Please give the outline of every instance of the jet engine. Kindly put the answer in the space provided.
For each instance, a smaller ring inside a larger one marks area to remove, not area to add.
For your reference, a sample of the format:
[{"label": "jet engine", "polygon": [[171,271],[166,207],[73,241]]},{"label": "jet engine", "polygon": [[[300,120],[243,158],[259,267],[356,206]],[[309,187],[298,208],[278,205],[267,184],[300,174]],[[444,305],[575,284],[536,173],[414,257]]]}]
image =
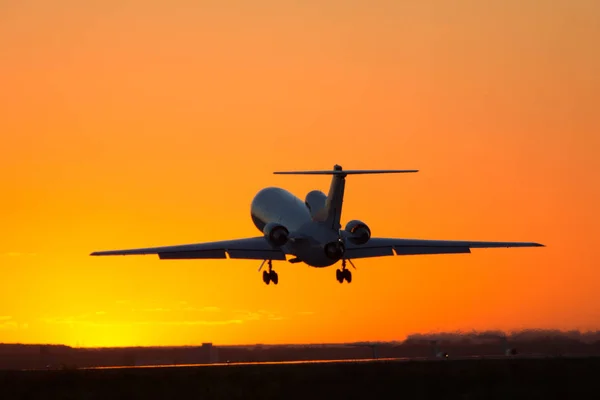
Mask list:
[{"label": "jet engine", "polygon": [[289,232],[287,228],[282,225],[275,223],[271,222],[264,227],[263,232],[265,237],[273,246],[280,247],[286,244],[288,240],[289,236]]},{"label": "jet engine", "polygon": [[336,242],[331,242],[325,245],[324,250],[327,257],[333,260],[337,260],[341,259],[344,255],[345,251],[345,247],[342,241],[334,241]]},{"label": "jet engine", "polygon": [[305,203],[311,214],[314,217],[322,210],[325,208],[327,197],[327,195],[321,191],[317,190],[313,190],[306,195],[305,199]]},{"label": "jet engine", "polygon": [[353,243],[359,245],[365,244],[369,240],[371,236],[371,232],[369,227],[363,222],[358,220],[352,220],[346,224],[345,231],[351,235],[347,238]]}]

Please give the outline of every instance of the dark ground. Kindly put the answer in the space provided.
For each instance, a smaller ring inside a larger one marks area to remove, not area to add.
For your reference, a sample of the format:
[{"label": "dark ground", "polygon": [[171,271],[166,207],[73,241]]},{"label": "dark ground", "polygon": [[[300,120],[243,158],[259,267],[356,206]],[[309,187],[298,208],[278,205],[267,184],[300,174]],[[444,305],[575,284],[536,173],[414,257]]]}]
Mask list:
[{"label": "dark ground", "polygon": [[310,399],[331,398],[399,398],[408,399],[423,398],[450,399],[578,399],[597,398],[600,385],[600,357],[584,358],[558,358],[536,359],[508,358],[498,359],[407,361],[401,362],[389,361],[348,363],[273,365],[240,365],[162,368],[138,368],[98,370],[0,371],[0,399],[82,399],[227,398],[263,399],[274,398],[306,398]]}]

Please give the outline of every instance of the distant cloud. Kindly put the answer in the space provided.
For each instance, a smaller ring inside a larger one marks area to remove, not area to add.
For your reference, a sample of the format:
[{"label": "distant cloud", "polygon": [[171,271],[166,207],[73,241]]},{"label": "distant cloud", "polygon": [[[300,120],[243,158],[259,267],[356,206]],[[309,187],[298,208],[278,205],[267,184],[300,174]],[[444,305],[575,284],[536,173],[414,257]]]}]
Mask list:
[{"label": "distant cloud", "polygon": [[[197,307],[192,306],[188,306],[180,309],[180,310],[187,311],[191,311],[210,312],[212,313],[217,312],[222,312],[221,308],[213,306],[207,306],[199,308]],[[187,305],[187,302],[181,302],[186,304],[181,304],[183,305]]]},{"label": "distant cloud", "polygon": [[224,311],[220,307],[212,306],[205,306],[201,307],[192,305],[185,301],[179,301],[169,305],[169,304],[164,305],[160,304],[149,306],[148,304],[142,305],[135,305],[130,303],[132,302],[125,300],[119,300],[114,303],[121,305],[129,304],[130,306],[129,311],[135,313],[166,313],[176,311],[196,312],[215,313]]},{"label": "distant cloud", "polygon": [[67,317],[65,318],[48,318],[42,319],[43,322],[51,324],[56,324],[79,325],[95,327],[120,326],[138,326],[142,325],[167,326],[212,326],[219,325],[242,324],[244,321],[240,319],[220,320],[210,321],[212,320],[176,320],[172,321],[164,320],[152,320],[130,321],[95,321],[87,319],[82,319],[74,317]]},{"label": "distant cloud", "polygon": [[276,321],[285,319],[282,316],[276,313],[261,309],[256,312],[252,311],[244,310],[236,310],[235,313],[245,320],[250,321],[256,321],[267,318],[265,319]]},{"label": "distant cloud", "polygon": [[149,308],[140,310],[140,311],[147,312],[170,312],[171,310],[172,309],[157,307],[159,308]]},{"label": "distant cloud", "polygon": [[0,322],[0,330],[9,330],[16,329],[18,328],[18,324],[16,322],[12,321],[8,321],[6,322]]},{"label": "distant cloud", "polygon": [[31,253],[13,252],[7,252],[5,253],[0,253],[0,256],[9,257],[32,257],[38,255],[35,253]]},{"label": "distant cloud", "polygon": [[[168,318],[140,318],[140,314],[137,314],[137,319],[133,314],[131,318],[123,317],[117,320],[113,319],[99,318],[99,316],[104,316],[110,313],[103,311],[95,311],[97,312],[63,317],[46,317],[41,319],[41,321],[48,324],[73,325],[97,327],[118,326],[134,326],[143,325],[156,326],[160,325],[165,326],[207,326],[222,325],[241,324],[246,320],[243,318],[228,318],[220,320],[216,320],[197,318],[169,320]],[[169,312],[171,309],[161,308],[152,308],[139,311],[155,313]],[[214,311],[215,307],[210,309]]]},{"label": "distant cloud", "polygon": [[[161,307],[129,308],[129,312],[122,314],[123,310],[116,312],[102,310],[89,312],[81,314],[68,316],[48,316],[40,320],[47,324],[52,324],[95,327],[124,326],[205,326],[234,325],[254,321],[280,321],[286,319],[281,315],[272,311],[262,309],[257,311],[241,310],[229,311],[215,306],[193,307],[189,306],[179,307],[182,302],[176,302],[174,308]],[[183,317],[178,313],[183,310],[194,311],[188,314],[188,318]]]},{"label": "distant cloud", "polygon": [[220,325],[241,324],[245,321],[238,319],[232,319],[230,320],[219,320],[215,321],[203,320],[181,321],[145,321],[141,323],[143,324],[171,325]]},{"label": "distant cloud", "polygon": [[220,312],[221,310],[219,307],[209,306],[199,308],[197,307],[191,306],[186,302],[178,302],[180,303],[173,308],[163,307],[136,308],[132,308],[131,311],[134,312],[160,312],[183,311],[188,311],[211,312]]},{"label": "distant cloud", "polygon": [[8,329],[12,329],[16,327],[16,322],[12,321],[12,316],[0,316],[0,330]]},{"label": "distant cloud", "polygon": [[262,317],[261,316],[259,313],[247,311],[239,311],[235,314],[241,315],[244,320],[253,321],[258,320]]},{"label": "distant cloud", "polygon": [[26,323],[22,324],[20,324],[13,320],[12,316],[0,316],[0,330],[26,329],[30,326]]}]

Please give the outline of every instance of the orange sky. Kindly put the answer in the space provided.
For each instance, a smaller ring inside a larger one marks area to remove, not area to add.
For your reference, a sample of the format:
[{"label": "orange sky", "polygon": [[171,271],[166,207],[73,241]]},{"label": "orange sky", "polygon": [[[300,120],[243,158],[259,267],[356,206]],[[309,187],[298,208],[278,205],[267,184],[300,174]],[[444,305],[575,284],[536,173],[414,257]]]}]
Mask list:
[{"label": "orange sky", "polygon": [[[451,2],[287,1],[58,1],[4,1],[0,6],[0,133],[3,145],[0,160],[2,227],[0,231],[0,342],[55,343],[84,346],[268,343],[400,340],[412,332],[525,328],[600,329],[600,272],[595,252],[598,242],[600,95],[600,3],[591,0]],[[258,235],[248,215],[251,197],[265,185],[279,185],[302,197],[311,189],[328,190],[329,178],[273,176],[273,170],[331,168],[336,162],[347,168],[418,168],[418,175],[349,177],[343,220],[363,219],[377,236],[478,240],[524,240],[545,243],[547,248],[478,250],[469,255],[400,257],[359,260],[352,285],[335,281],[335,268],[311,269],[302,264],[274,263],[281,281],[277,287],[263,285],[256,261],[161,261],[156,257],[89,258],[90,251],[199,242]]]}]

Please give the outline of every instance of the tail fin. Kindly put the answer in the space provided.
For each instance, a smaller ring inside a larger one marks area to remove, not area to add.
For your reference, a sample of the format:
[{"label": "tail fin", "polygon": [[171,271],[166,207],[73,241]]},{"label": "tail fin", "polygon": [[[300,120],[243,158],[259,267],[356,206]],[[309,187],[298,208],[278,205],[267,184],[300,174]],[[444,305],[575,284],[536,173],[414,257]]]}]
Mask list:
[{"label": "tail fin", "polygon": [[345,177],[348,175],[371,174],[408,173],[415,173],[419,170],[343,170],[340,165],[335,165],[333,170],[292,171],[284,171],[274,172],[274,174],[297,175],[333,175],[330,187],[326,202],[325,222],[330,225],[332,229],[337,230],[341,229],[341,216],[345,185]]}]

